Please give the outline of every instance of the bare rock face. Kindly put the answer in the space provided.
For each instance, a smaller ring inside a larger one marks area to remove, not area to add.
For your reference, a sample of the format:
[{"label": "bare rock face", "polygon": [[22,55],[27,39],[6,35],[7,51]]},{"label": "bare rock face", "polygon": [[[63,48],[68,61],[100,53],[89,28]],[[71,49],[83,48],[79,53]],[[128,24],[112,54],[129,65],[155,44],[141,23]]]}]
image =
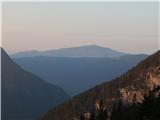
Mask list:
[{"label": "bare rock face", "polygon": [[134,80],[136,81],[137,81],[137,82],[142,80],[143,78],[144,80],[142,84],[141,82],[141,86],[145,86],[144,88],[140,88],[142,89],[140,90],[133,85],[132,85],[125,87],[124,87],[119,90],[120,94],[120,96],[123,102],[127,104],[137,103],[138,102],[142,102],[144,99],[144,95],[149,91],[154,89],[155,87],[160,86],[160,66],[158,66],[154,68],[154,67],[149,68],[146,72],[145,74],[141,75],[141,73],[140,73],[138,78]]},{"label": "bare rock face", "polygon": [[112,111],[112,110],[114,103],[118,103],[120,101],[127,105],[127,104],[131,104],[135,103],[140,102],[144,99],[144,95],[148,93],[152,90],[157,86],[160,86],[160,51],[159,51],[154,54],[150,56],[146,59],[141,62],[136,66],[123,75],[111,81],[97,86],[75,97],[71,100],[68,102],[62,104],[62,105],[58,106],[54,109],[49,111],[47,114],[43,116],[40,120],[71,120],[74,118],[78,118],[81,114],[82,113],[88,113],[88,111],[92,110],[94,103],[98,100],[102,100],[104,101],[104,105],[108,112]]},{"label": "bare rock face", "polygon": [[155,67],[157,68],[152,68],[148,70],[148,72],[146,76],[146,81],[147,79],[146,83],[150,89],[152,89],[156,86],[160,86],[160,66]]}]

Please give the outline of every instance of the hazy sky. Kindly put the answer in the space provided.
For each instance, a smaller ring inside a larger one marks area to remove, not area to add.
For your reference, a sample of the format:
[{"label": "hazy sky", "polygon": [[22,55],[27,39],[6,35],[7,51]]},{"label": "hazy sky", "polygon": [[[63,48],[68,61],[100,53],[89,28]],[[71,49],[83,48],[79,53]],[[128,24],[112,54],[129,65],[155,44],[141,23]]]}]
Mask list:
[{"label": "hazy sky", "polygon": [[128,52],[133,53],[152,53],[156,51],[159,47],[159,42],[158,29],[159,23],[158,3],[154,2],[101,2],[88,3],[82,2],[78,3],[68,2],[64,3],[52,2],[43,2],[17,3],[19,2],[11,3],[6,3],[8,2],[2,4],[2,45],[10,54],[21,51],[32,50],[46,50],[53,49],[76,46],[95,44],[111,48],[116,50]]}]

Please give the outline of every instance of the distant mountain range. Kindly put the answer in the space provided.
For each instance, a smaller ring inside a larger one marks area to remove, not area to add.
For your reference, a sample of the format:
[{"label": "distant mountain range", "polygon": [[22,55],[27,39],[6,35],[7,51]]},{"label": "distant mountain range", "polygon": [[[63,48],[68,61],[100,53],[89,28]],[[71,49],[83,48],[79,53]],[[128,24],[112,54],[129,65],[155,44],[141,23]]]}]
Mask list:
[{"label": "distant mountain range", "polygon": [[55,50],[41,51],[32,51],[20,52],[13,55],[11,56],[15,58],[26,57],[43,56],[58,57],[97,57],[95,58],[107,57],[111,58],[112,57],[119,57],[127,54],[125,53],[116,51],[109,48],[102,47],[95,45],[87,45],[89,46],[84,46],[69,48],[64,48]]},{"label": "distant mountain range", "polygon": [[[95,104],[98,109],[99,103],[95,102],[98,101],[104,101],[103,105],[106,107],[108,112],[111,112],[116,102],[119,106],[119,103],[121,103],[126,106],[127,106],[134,103],[139,103],[143,102],[144,96],[145,94],[149,93],[149,91],[153,90],[156,86],[160,86],[160,51],[159,51],[142,61],[142,62],[138,63],[136,67],[134,67],[124,74],[117,78],[112,80],[112,81],[104,83],[93,88],[73,98],[69,101],[62,104],[51,110],[41,118],[39,119],[42,120],[81,120],[84,118],[79,116],[83,115],[81,114],[89,115],[90,112]],[[120,116],[121,114],[125,114],[126,116],[130,113],[134,113],[137,109],[131,108],[130,111],[123,112],[118,114]],[[151,104],[155,106],[150,111],[154,114],[158,114],[159,113],[154,113],[154,108],[156,108],[157,112],[159,112],[160,108],[157,108],[152,102]],[[130,119],[121,119],[124,120],[140,120],[134,118],[138,115],[136,114]],[[144,113],[144,117],[143,120],[147,120],[147,114],[145,115]],[[145,103],[146,107],[150,107],[151,108],[150,104]],[[153,97],[148,101],[154,101]],[[156,116],[151,116],[152,119]],[[119,120],[120,118],[118,119],[111,119],[114,120]],[[107,75],[107,71],[105,71],[106,73]]]},{"label": "distant mountain range", "polygon": [[35,119],[43,114],[48,111],[48,109],[57,105],[69,99],[69,96],[59,87],[55,85],[51,84],[48,83],[37,76],[31,73],[24,70],[18,65],[10,59],[6,52],[2,49],[1,50],[1,57],[2,69],[1,76],[2,74],[1,81],[1,103],[2,107],[1,110],[2,120],[27,120],[27,119],[31,120]]},{"label": "distant mountain range", "polygon": [[78,94],[96,85],[104,82],[105,81],[110,80],[124,73],[128,70],[134,66],[140,61],[146,58],[148,56],[146,55],[140,54],[138,55],[126,55],[121,57],[111,58],[101,58],[89,57],[91,58],[85,57],[80,57],[76,58],[70,57],[50,57],[44,56],[30,57],[18,58],[14,59],[14,61],[28,71],[29,71],[37,75],[51,83],[55,84],[63,88],[69,95],[73,96]]}]

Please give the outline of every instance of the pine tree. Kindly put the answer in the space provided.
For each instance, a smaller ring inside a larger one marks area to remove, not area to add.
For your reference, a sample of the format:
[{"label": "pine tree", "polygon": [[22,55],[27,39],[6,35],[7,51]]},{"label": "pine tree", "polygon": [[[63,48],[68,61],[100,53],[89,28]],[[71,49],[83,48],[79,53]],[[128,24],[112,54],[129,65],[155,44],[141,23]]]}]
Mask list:
[{"label": "pine tree", "polygon": [[85,118],[83,114],[80,115],[80,120],[85,120]]},{"label": "pine tree", "polygon": [[98,112],[97,120],[107,120],[108,116],[108,114],[106,108],[105,108],[103,100],[100,100],[100,108]]}]

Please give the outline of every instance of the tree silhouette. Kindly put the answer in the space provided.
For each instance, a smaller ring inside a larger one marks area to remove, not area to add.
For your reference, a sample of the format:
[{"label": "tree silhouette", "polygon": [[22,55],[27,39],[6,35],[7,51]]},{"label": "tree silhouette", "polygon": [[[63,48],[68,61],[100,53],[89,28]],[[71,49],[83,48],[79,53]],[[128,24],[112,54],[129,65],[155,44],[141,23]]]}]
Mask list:
[{"label": "tree silhouette", "polygon": [[85,120],[85,118],[83,114],[80,115],[80,120]]},{"label": "tree silhouette", "polygon": [[158,86],[158,87],[149,92],[149,94],[144,96],[144,100],[142,104],[142,112],[143,120],[159,120],[160,118],[160,86]]},{"label": "tree silhouette", "polygon": [[103,100],[100,100],[99,107],[100,105],[100,108],[98,112],[97,120],[107,120],[108,116],[108,114],[105,106]]},{"label": "tree silhouette", "polygon": [[[123,104],[121,100],[119,100],[115,103],[114,103],[110,120],[160,120],[160,85],[149,92],[148,94],[144,95],[144,101],[143,99],[142,103],[136,103],[136,102],[131,105],[129,105],[127,106]],[[90,119],[88,120],[108,120],[108,115],[107,110],[103,101],[104,100],[100,100],[99,104],[99,109],[96,111],[91,111],[90,114]],[[85,120],[84,116],[82,114],[80,117],[80,120]]]},{"label": "tree silhouette", "polygon": [[154,89],[144,96],[144,101],[141,103],[134,103],[131,105],[126,107],[122,105],[118,105],[118,107],[114,107],[117,105],[115,103],[112,111],[112,113],[111,120],[160,120],[160,87],[158,87]]}]

